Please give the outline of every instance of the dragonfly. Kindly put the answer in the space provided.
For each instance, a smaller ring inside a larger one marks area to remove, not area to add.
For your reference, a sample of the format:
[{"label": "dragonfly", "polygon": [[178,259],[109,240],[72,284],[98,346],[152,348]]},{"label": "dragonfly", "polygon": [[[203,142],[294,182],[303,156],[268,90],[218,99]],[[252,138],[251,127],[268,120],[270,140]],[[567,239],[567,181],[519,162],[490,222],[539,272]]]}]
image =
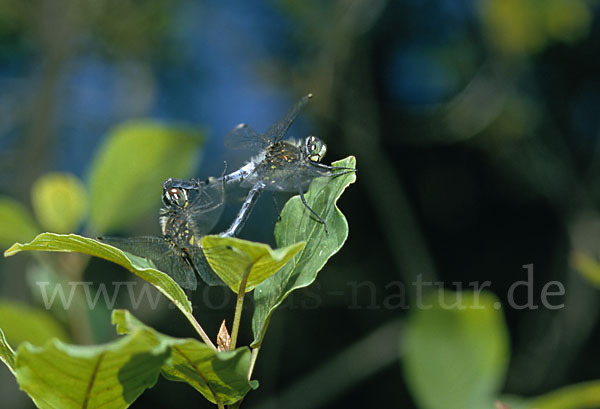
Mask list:
[{"label": "dragonfly", "polygon": [[216,224],[222,212],[224,204],[224,192],[222,183],[212,183],[191,180],[184,183],[182,187],[176,187],[163,184],[163,190],[162,199],[164,207],[160,210],[159,220],[162,236],[145,236],[125,238],[109,237],[100,237],[101,241],[137,256],[143,257],[151,260],[158,269],[166,273],[184,289],[193,290],[197,288],[197,275],[209,286],[225,285],[208,264],[199,243],[200,238],[212,230]]},{"label": "dragonfly", "polygon": [[[309,94],[302,98],[279,120],[264,133],[260,134],[247,124],[243,123],[238,125],[223,138],[227,148],[248,150],[254,154],[250,161],[239,169],[223,176],[221,182],[228,185],[234,183],[250,188],[248,195],[232,224],[225,232],[221,233],[222,236],[236,236],[244,225],[260,194],[266,190],[298,193],[304,206],[327,231],[327,225],[324,219],[308,205],[303,193],[313,178],[337,176],[356,171],[354,168],[326,165],[321,162],[327,150],[326,144],[320,139],[313,135],[300,139],[282,139],[300,112],[313,96]],[[193,180],[169,179],[166,183],[171,187],[188,188],[197,183]]]}]

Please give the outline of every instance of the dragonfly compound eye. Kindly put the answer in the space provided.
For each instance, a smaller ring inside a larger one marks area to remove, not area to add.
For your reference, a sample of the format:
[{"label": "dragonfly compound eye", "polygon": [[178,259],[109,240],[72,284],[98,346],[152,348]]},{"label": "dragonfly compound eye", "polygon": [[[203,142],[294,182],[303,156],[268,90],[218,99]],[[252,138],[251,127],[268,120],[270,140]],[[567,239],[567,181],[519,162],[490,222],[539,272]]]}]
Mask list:
[{"label": "dragonfly compound eye", "polygon": [[163,199],[164,203],[168,206],[174,206],[182,208],[186,205],[188,199],[185,189],[173,187],[166,190],[163,194]]},{"label": "dragonfly compound eye", "polygon": [[314,162],[320,162],[323,158],[326,152],[326,146],[324,142],[318,138],[314,136],[308,136],[305,141],[305,147],[304,145],[305,152],[309,159]]}]

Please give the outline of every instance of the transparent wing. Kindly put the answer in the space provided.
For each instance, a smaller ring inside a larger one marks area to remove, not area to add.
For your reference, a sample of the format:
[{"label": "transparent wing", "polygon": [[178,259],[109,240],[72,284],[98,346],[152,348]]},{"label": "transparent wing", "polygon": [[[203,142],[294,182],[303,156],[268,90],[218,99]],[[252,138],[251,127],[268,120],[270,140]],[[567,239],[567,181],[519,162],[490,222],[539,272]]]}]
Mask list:
[{"label": "transparent wing", "polygon": [[243,149],[253,151],[253,153],[257,153],[282,139],[285,134],[302,109],[308,102],[312,98],[312,94],[308,94],[302,98],[278,121],[269,128],[267,132],[261,135],[248,125],[243,123],[238,125],[224,136],[224,142],[226,147],[234,149]]},{"label": "transparent wing", "polygon": [[[331,171],[313,166],[308,162],[302,161],[293,166],[287,167],[275,170],[275,171],[265,163],[261,164],[256,170],[257,178],[263,182],[265,186],[265,190],[297,193],[300,189],[304,190],[313,179],[317,177],[328,176],[332,175]],[[246,180],[240,185],[243,187],[252,187],[252,182]]]},{"label": "transparent wing", "polygon": [[224,207],[225,200],[223,183],[221,179],[221,183],[217,181],[210,183],[203,183],[200,189],[188,193],[192,196],[188,206],[181,210],[187,219],[188,224],[191,228],[193,234],[198,238],[210,232],[215,226],[221,217]]},{"label": "transparent wing", "polygon": [[264,137],[257,132],[248,124],[243,123],[238,125],[225,135],[224,140],[224,145],[228,148],[235,149],[248,150],[253,153],[257,153],[264,148],[266,141],[265,143]]},{"label": "transparent wing", "polygon": [[180,254],[164,239],[160,237],[149,236],[127,238],[103,237],[98,239],[105,243],[137,256],[151,260],[159,270],[169,275],[177,284],[186,289],[195,290],[197,286],[197,280],[194,274],[194,269],[185,259],[182,254]]},{"label": "transparent wing", "polygon": [[226,286],[226,285],[213,270],[208,263],[202,250],[200,247],[191,247],[185,250],[188,253],[193,265],[194,265],[196,272],[207,285],[212,286]]},{"label": "transparent wing", "polygon": [[264,135],[263,140],[268,141],[268,145],[271,145],[281,140],[287,131],[302,109],[308,102],[312,98],[312,94],[308,94],[303,97],[277,122],[273,125],[269,129]]}]

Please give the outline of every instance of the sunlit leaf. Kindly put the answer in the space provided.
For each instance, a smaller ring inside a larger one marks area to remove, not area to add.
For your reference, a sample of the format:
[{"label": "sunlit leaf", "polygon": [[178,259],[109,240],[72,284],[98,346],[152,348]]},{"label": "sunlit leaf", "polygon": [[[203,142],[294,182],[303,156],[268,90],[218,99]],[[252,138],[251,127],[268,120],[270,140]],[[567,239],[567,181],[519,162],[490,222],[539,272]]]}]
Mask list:
[{"label": "sunlit leaf", "polygon": [[52,338],[56,338],[62,341],[68,341],[69,338],[65,330],[62,326],[49,312],[28,306],[28,305],[2,299],[0,302],[0,327],[13,345],[18,345],[23,342],[29,342],[36,345],[40,345],[44,344]]},{"label": "sunlit leaf", "polygon": [[107,137],[91,167],[89,178],[91,197],[91,226],[94,232],[98,233],[132,224],[149,211],[155,210],[159,203],[161,195],[161,183],[169,177],[188,177],[195,167],[199,144],[203,142],[202,133],[198,130],[171,126],[148,120],[125,123],[114,129]]},{"label": "sunlit leaf", "polygon": [[[316,221],[302,203],[299,196],[295,196],[286,203],[275,229],[276,242],[280,248],[304,241],[307,245],[291,261],[275,274],[256,287],[254,293],[255,308],[252,323],[254,337],[253,346],[260,345],[272,314],[290,293],[296,289],[308,286],[312,283],[329,258],[339,251],[348,236],[348,223],[338,208],[336,202],[348,185],[357,180],[354,172],[332,178],[324,177],[313,180],[305,197],[308,204],[327,222],[328,232],[326,234],[323,225]],[[338,166],[355,167],[355,157],[350,157],[332,164]]]},{"label": "sunlit leaf", "polygon": [[153,285],[180,309],[190,322],[195,323],[192,313],[192,307],[184,292],[166,273],[156,270],[152,262],[144,258],[135,256],[96,240],[72,234],[68,235],[62,235],[51,233],[42,233],[29,243],[24,244],[16,243],[4,253],[5,257],[13,255],[22,251],[78,252],[102,258],[120,265]]},{"label": "sunlit leaf", "polygon": [[274,250],[268,245],[235,238],[210,235],[202,238],[202,247],[207,260],[215,272],[235,293],[239,292],[241,280],[248,273],[245,292],[250,292],[259,284],[275,273],[303,248],[306,243],[302,242],[292,244],[284,248]]},{"label": "sunlit leaf", "polygon": [[40,232],[40,228],[35,223],[29,211],[20,203],[9,197],[4,196],[0,198],[0,224],[3,226],[0,229],[0,245],[4,248],[15,242],[27,240]]},{"label": "sunlit leaf", "polygon": [[32,187],[31,194],[31,198],[33,207],[38,220],[42,226],[47,230],[59,233],[67,233],[75,230],[84,219],[87,209],[87,190],[81,181],[74,175],[67,173],[50,173],[44,175],[37,180]]},{"label": "sunlit leaf", "polygon": [[0,359],[9,369],[15,375],[15,354],[14,352],[6,340],[4,334],[0,328]]},{"label": "sunlit leaf", "polygon": [[592,284],[599,288],[600,288],[600,264],[590,256],[582,251],[574,251],[571,256],[571,262],[573,266],[578,272]]},{"label": "sunlit leaf", "polygon": [[151,332],[140,329],[114,342],[97,346],[83,346],[67,345],[55,339],[42,347],[34,346],[28,343],[21,344],[17,351],[15,363],[17,381],[22,389],[26,391],[40,409],[92,409],[96,408],[109,409],[127,408],[143,391],[155,384],[161,367],[170,356],[170,349],[166,344],[158,342]]},{"label": "sunlit leaf", "polygon": [[114,310],[113,315],[113,323],[117,325],[117,332],[122,333],[128,333],[141,328],[152,332],[158,341],[172,346],[172,359],[162,367],[163,375],[168,379],[176,381],[187,382],[209,400],[216,404],[218,399],[222,404],[232,404],[242,398],[250,389],[258,386],[257,381],[248,381],[248,374],[250,363],[250,350],[245,346],[232,351],[223,352],[217,351],[194,339],[178,339],[163,335],[146,326],[125,310]]},{"label": "sunlit leaf", "polygon": [[499,309],[501,305],[491,293],[453,292],[441,290],[433,293],[422,302],[422,307],[413,311],[406,326],[403,339],[403,359],[405,378],[415,400],[421,409],[446,409],[451,408],[472,409],[491,408],[504,382],[509,357],[508,332],[502,314]]}]

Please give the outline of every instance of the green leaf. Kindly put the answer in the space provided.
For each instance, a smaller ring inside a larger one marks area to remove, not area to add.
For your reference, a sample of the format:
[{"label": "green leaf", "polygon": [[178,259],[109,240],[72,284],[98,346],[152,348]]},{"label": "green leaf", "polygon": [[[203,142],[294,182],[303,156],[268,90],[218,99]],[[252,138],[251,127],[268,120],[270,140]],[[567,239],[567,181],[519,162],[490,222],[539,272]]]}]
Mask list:
[{"label": "green leaf", "polygon": [[7,342],[5,338],[4,334],[0,328],[0,359],[9,369],[15,375],[15,354],[13,350]]},{"label": "green leaf", "polygon": [[50,233],[42,233],[29,243],[24,244],[16,243],[4,253],[5,257],[11,256],[22,251],[32,251],[77,252],[99,257],[120,265],[153,285],[178,308],[195,327],[196,322],[192,314],[192,306],[184,292],[167,274],[156,269],[151,261],[125,252],[119,249],[93,239],[73,234],[65,235]]},{"label": "green leaf", "polygon": [[246,293],[252,291],[255,287],[280,269],[305,246],[305,242],[296,243],[280,249],[274,250],[267,244],[253,242],[236,238],[209,235],[202,238],[201,245],[207,260],[217,275],[237,294],[244,275],[248,272],[247,282],[245,288]]},{"label": "green leaf", "polygon": [[508,334],[502,314],[499,310],[501,305],[492,293],[454,292],[441,290],[435,292],[423,302],[422,307],[412,312],[405,329],[403,362],[405,375],[409,388],[419,407],[423,409],[447,409],[451,408],[472,409],[491,408],[504,382],[509,357]]},{"label": "green leaf", "polygon": [[171,360],[161,367],[163,374],[167,379],[188,383],[214,404],[218,402],[227,405],[232,404],[242,399],[251,388],[255,389],[258,385],[256,381],[248,381],[248,374],[250,363],[250,350],[246,347],[238,348],[232,351],[222,352],[217,351],[194,339],[178,339],[163,335],[146,326],[125,310],[114,310],[113,315],[113,323],[117,325],[117,332],[122,333],[128,333],[141,328],[152,332],[158,340],[171,346],[172,350]]},{"label": "green leaf", "polygon": [[2,227],[0,230],[0,245],[4,248],[15,242],[26,240],[40,232],[29,211],[20,203],[9,197],[4,196],[0,198],[0,223]]},{"label": "green leaf", "polygon": [[0,327],[13,345],[18,345],[23,342],[29,342],[37,345],[41,345],[53,338],[57,338],[63,341],[68,341],[69,338],[65,330],[62,326],[51,314],[46,311],[28,306],[28,305],[6,300],[0,300]]},{"label": "green leaf", "polygon": [[500,402],[510,409],[537,409],[533,408],[529,405],[529,400],[525,398],[519,396],[513,395],[501,395],[496,401]]},{"label": "green leaf", "polygon": [[576,270],[590,283],[599,288],[600,288],[600,264],[592,257],[582,251],[577,250],[572,252],[571,257],[571,263]]},{"label": "green leaf", "polygon": [[130,225],[139,219],[148,211],[152,211],[158,206],[161,195],[161,184],[167,177],[188,177],[196,166],[197,149],[203,141],[200,130],[171,126],[148,120],[125,123],[117,127],[109,134],[94,161],[90,171],[91,210],[90,219],[93,231],[100,233]]},{"label": "green leaf", "polygon": [[[293,260],[272,276],[257,286],[254,292],[255,308],[252,323],[254,338],[252,346],[260,345],[272,314],[276,309],[292,291],[310,285],[329,258],[339,251],[348,236],[348,225],[344,216],[337,207],[337,201],[347,186],[357,180],[354,172],[340,176],[318,178],[312,181],[305,197],[310,207],[326,221],[329,232],[325,233],[323,225],[318,223],[302,203],[299,196],[292,197],[285,205],[275,229],[275,236],[278,247],[284,247],[304,241],[307,243],[303,250],[296,255]],[[355,157],[348,158],[332,164],[335,166],[355,167]]]},{"label": "green leaf", "polygon": [[129,335],[107,344],[96,346],[78,346],[65,344],[57,340],[53,340],[42,347],[34,346],[28,343],[21,344],[17,351],[15,364],[17,381],[22,389],[28,393],[39,409],[92,409],[96,408],[109,409],[127,408],[143,391],[156,383],[160,369],[170,355],[170,348],[164,343],[158,342],[151,331],[137,330]]},{"label": "green leaf", "polygon": [[593,380],[595,381],[584,382],[564,387],[536,398],[530,399],[529,409],[583,409],[596,408],[600,407],[600,380]]},{"label": "green leaf", "polygon": [[49,173],[39,178],[32,187],[31,196],[33,208],[39,222],[47,230],[59,233],[66,233],[75,230],[84,219],[87,209],[87,190],[81,181],[74,175],[67,173]]}]

